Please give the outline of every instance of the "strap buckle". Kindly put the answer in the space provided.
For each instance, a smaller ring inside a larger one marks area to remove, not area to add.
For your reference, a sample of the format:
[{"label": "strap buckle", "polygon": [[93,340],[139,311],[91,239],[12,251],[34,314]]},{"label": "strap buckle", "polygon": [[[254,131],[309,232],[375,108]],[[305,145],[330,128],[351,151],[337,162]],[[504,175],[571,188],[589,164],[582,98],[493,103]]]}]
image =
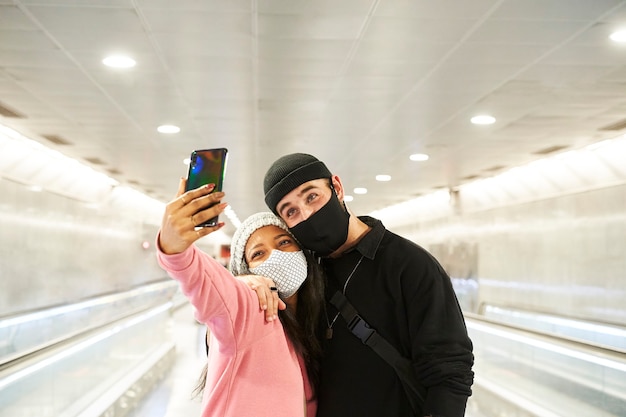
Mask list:
[{"label": "strap buckle", "polygon": [[376,331],[376,330],[370,327],[368,323],[364,320],[357,314],[347,325],[350,331],[355,335],[361,340],[363,344],[367,344],[367,342]]}]

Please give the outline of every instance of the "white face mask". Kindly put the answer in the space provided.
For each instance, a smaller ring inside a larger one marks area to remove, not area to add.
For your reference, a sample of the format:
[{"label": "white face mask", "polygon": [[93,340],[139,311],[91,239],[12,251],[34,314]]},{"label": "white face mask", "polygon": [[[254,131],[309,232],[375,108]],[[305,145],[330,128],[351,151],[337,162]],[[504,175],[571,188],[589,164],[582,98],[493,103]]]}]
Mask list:
[{"label": "white face mask", "polygon": [[303,251],[291,252],[286,252],[278,250],[272,250],[271,254],[264,262],[257,266],[249,269],[253,274],[264,276],[273,280],[276,284],[279,294],[283,298],[287,298],[293,295],[300,287],[307,278],[307,261]]}]

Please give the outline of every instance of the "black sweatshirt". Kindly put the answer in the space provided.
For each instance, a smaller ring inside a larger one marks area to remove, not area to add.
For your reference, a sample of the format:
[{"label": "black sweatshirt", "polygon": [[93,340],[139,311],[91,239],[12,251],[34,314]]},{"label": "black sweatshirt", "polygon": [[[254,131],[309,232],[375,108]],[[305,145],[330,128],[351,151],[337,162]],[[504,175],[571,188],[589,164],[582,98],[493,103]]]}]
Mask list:
[{"label": "black sweatshirt", "polygon": [[[419,382],[426,390],[425,404],[421,414],[448,417],[460,417],[464,415],[467,397],[471,395],[473,355],[464,320],[449,278],[438,262],[423,248],[385,229],[380,221],[364,216],[359,218],[372,228],[352,250],[337,258],[324,258],[322,262],[328,278],[326,293],[327,300],[346,285],[345,294],[360,315],[404,356],[411,359]],[[393,369],[372,350],[349,331],[345,322],[334,307],[327,302],[322,326],[325,330],[334,321],[331,338],[324,341],[324,358],[321,365],[321,380],[318,392],[318,417],[397,417],[413,416],[410,405],[400,382]],[[361,262],[347,284],[346,279],[362,257]]]}]

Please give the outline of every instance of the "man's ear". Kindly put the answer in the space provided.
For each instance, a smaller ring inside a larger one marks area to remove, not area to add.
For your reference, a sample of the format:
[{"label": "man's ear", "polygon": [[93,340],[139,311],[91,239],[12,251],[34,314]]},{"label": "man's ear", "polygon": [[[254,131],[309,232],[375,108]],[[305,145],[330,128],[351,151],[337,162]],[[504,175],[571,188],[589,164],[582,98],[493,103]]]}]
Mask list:
[{"label": "man's ear", "polygon": [[345,195],[343,186],[340,179],[337,175],[332,175],[331,178],[332,185],[334,189],[339,201],[343,201],[344,195]]}]

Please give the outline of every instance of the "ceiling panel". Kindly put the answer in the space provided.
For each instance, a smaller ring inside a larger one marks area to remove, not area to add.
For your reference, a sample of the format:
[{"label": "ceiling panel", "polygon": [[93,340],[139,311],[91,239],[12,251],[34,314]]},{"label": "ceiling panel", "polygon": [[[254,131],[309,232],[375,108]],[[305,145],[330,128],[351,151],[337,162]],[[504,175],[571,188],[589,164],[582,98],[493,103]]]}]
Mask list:
[{"label": "ceiling panel", "polygon": [[[610,0],[348,0],[344,1],[238,0],[71,0],[0,0],[0,104],[27,117],[22,119],[0,116],[0,122],[84,162],[97,156],[102,162],[93,167],[166,202],[176,191],[179,177],[186,172],[182,161],[195,148],[226,146],[231,150],[225,187],[228,200],[241,218],[264,208],[261,187],[263,174],[273,160],[287,152],[304,151],[318,155],[343,179],[348,189],[362,185],[371,191],[349,203],[355,212],[364,213],[444,187],[451,187],[542,157],[535,152],[553,146],[577,147],[625,132],[601,129],[626,118],[626,46],[609,42],[611,32],[626,25],[626,1]],[[132,70],[103,67],[102,58],[113,52],[129,53],[138,63]],[[498,119],[493,126],[470,125],[469,118],[487,111]],[[155,130],[162,123],[175,123],[182,128],[178,135],[162,135]],[[423,163],[408,161],[409,153],[428,152],[430,159]],[[56,134],[72,144],[57,146],[42,136]],[[392,175],[392,181],[380,184],[373,179],[378,172]]]},{"label": "ceiling panel", "polygon": [[157,33],[173,33],[179,35],[184,34],[188,36],[200,36],[199,41],[204,37],[219,39],[228,38],[235,35],[249,35],[252,18],[250,12],[213,12],[191,9],[154,9],[148,8],[141,11],[141,16],[145,18],[151,31]]},{"label": "ceiling panel", "polygon": [[290,39],[335,40],[355,39],[359,34],[363,24],[363,18],[356,16],[319,16],[315,15],[311,16],[289,15],[260,15],[258,18],[259,35],[261,38],[276,39]]},{"label": "ceiling panel", "polygon": [[366,40],[379,40],[384,39],[392,45],[406,41],[419,40],[424,39],[430,41],[434,41],[448,43],[456,43],[466,35],[478,21],[469,18],[455,19],[428,19],[422,18],[374,16],[368,25],[367,30],[362,37]]},{"label": "ceiling panel", "polygon": [[0,4],[0,24],[3,32],[11,30],[33,30],[33,23],[29,17],[21,10],[16,6],[12,5],[13,2],[9,2],[4,5]]},{"label": "ceiling panel", "polygon": [[413,17],[417,18],[438,20],[479,19],[483,18],[493,8],[503,3],[502,0],[476,0],[460,2],[456,0],[439,0],[435,2],[428,0],[393,0],[389,1],[379,1],[376,8],[375,14],[381,16],[404,17]]},{"label": "ceiling panel", "polygon": [[255,2],[261,14],[294,15],[339,16],[364,16],[368,14],[373,6],[376,2],[372,0],[344,0],[340,2],[333,0],[317,0],[313,2],[285,0],[266,0]]},{"label": "ceiling panel", "polygon": [[[251,7],[252,2],[248,0],[210,1],[202,0],[177,0],[174,2],[170,0],[132,0],[132,2],[138,4],[141,10],[158,9],[166,10],[177,9],[182,10],[205,11],[217,13],[232,13],[249,12]],[[125,0],[117,0],[121,2]]]},{"label": "ceiling panel", "polygon": [[131,8],[81,7],[77,5],[69,7],[61,6],[54,7],[34,5],[25,9],[31,16],[33,23],[38,25],[49,34],[53,35],[59,33],[75,33],[78,37],[82,33],[110,33],[114,27],[116,31],[142,33],[143,29],[135,11]]},{"label": "ceiling panel", "polygon": [[23,0],[18,3],[31,6],[30,5],[40,6],[43,4],[50,7],[52,6],[57,7],[67,7],[68,5],[79,6],[83,6],[101,8],[105,7],[109,8],[116,7],[125,7],[130,8],[135,0],[72,0],[70,3],[66,0]]},{"label": "ceiling panel", "polygon": [[516,19],[543,20],[560,21],[564,20],[583,21],[599,18],[616,7],[623,3],[619,0],[596,0],[592,1],[584,0],[570,0],[566,2],[559,0],[507,0],[493,13],[492,17],[496,19]]}]

